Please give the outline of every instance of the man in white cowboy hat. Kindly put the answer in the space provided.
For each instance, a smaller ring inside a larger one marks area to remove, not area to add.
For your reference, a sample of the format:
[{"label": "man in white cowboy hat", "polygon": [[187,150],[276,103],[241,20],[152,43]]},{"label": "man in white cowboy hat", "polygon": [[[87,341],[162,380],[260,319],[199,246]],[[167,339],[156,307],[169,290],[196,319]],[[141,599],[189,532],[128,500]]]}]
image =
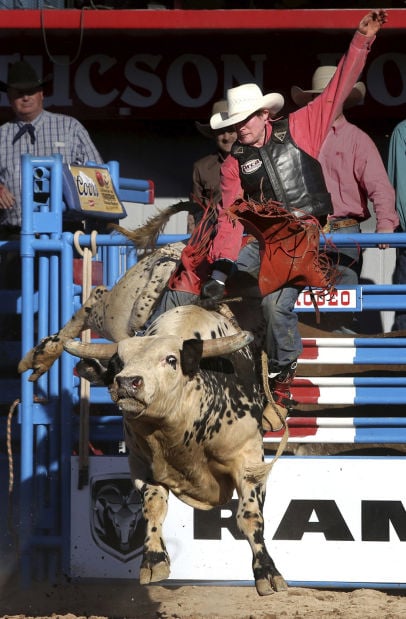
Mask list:
[{"label": "man in white cowboy hat", "polygon": [[[275,118],[285,102],[277,92],[264,95],[256,84],[244,84],[227,91],[228,110],[214,114],[210,120],[211,129],[217,130],[234,126],[237,133],[237,139],[221,168],[221,183],[222,199],[218,206],[218,218],[215,237],[211,238],[202,260],[202,246],[195,253],[191,243],[182,251],[181,262],[152,318],[176,305],[196,302],[200,294],[200,303],[207,306],[221,302],[225,295],[225,281],[236,269],[257,277],[260,266],[260,254],[257,240],[242,247],[243,225],[230,218],[228,209],[240,198],[261,202],[276,200],[295,214],[323,219],[332,212],[331,198],[327,191],[320,164],[317,160],[321,146],[340,108],[350,92],[364,66],[367,55],[378,31],[387,20],[387,12],[383,10],[372,10],[362,19],[346,54],[342,59],[333,78],[325,90],[312,102],[283,119]],[[262,305],[267,326],[265,349],[268,357],[269,383],[276,404],[286,413],[291,399],[290,389],[302,344],[294,306],[301,289],[293,286],[285,286],[263,297]]]},{"label": "man in white cowboy hat", "polygon": [[[365,85],[359,81],[354,85],[343,106],[339,109],[335,120],[321,148],[318,159],[321,163],[327,187],[332,199],[333,207],[333,214],[328,216],[326,232],[351,234],[360,232],[360,224],[371,216],[368,206],[370,200],[376,217],[376,232],[391,233],[397,228],[399,220],[395,207],[395,194],[379,152],[373,140],[363,131],[346,119],[343,110],[363,103],[366,91]],[[306,105],[325,89],[336,72],[336,66],[320,66],[314,72],[311,90],[304,90],[294,85],[291,90],[291,98],[300,107]],[[341,275],[338,284],[343,285],[358,285],[362,264],[362,252],[355,247],[343,248],[338,251],[339,268]],[[389,246],[380,243],[379,248],[384,249]],[[347,312],[346,317],[353,318]]]},{"label": "man in white cowboy hat", "polygon": [[[211,202],[217,203],[221,200],[220,179],[220,169],[223,162],[230,152],[231,148],[237,137],[234,127],[229,127],[216,131],[212,130],[209,123],[202,123],[196,120],[195,125],[199,132],[205,137],[214,141],[216,145],[216,151],[195,161],[193,165],[192,178],[192,199],[199,205],[206,205]],[[223,99],[215,102],[212,107],[211,115],[227,111],[227,101]],[[199,218],[191,214],[188,219],[188,233],[192,232],[196,223]],[[203,211],[197,207],[198,211]]]},{"label": "man in white cowboy hat", "polygon": [[[201,291],[202,301],[221,301],[225,293],[225,282],[235,267],[252,274],[257,274],[261,263],[257,242],[247,244],[240,252],[243,230],[242,224],[231,220],[226,210],[240,198],[263,202],[272,199],[281,203],[287,210],[303,216],[317,217],[321,221],[333,212],[330,196],[326,188],[320,164],[317,160],[323,142],[364,66],[367,55],[378,31],[387,20],[387,12],[381,9],[371,11],[362,19],[346,54],[341,60],[335,73],[325,90],[309,104],[290,114],[287,119],[270,121],[270,109],[274,114],[284,105],[282,96],[274,93],[263,96],[257,84],[245,84],[227,91],[228,112],[213,115],[209,123],[214,130],[234,125],[237,131],[237,140],[221,169],[222,202],[219,207],[217,232],[210,251],[210,257],[213,262],[211,277],[203,284]],[[294,306],[301,289],[294,286],[285,286],[263,297],[262,305],[267,327],[265,350],[268,357],[269,385],[276,403],[286,412],[291,399],[290,386],[294,377],[298,358],[303,349]]]}]

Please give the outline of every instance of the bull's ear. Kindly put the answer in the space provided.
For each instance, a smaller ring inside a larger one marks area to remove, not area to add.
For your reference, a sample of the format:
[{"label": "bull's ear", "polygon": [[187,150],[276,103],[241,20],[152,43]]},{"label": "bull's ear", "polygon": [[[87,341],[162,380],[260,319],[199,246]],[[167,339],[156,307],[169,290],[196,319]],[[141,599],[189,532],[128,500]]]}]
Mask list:
[{"label": "bull's ear", "polygon": [[203,349],[203,341],[196,339],[190,339],[184,341],[182,350],[180,352],[181,366],[183,374],[190,376],[194,375],[198,371]]},{"label": "bull's ear", "polygon": [[106,385],[105,384],[104,378],[106,374],[106,367],[101,364],[98,360],[94,359],[81,359],[75,366],[77,374],[81,377],[89,381],[93,385],[102,386]]},{"label": "bull's ear", "polygon": [[117,353],[109,361],[107,366],[96,359],[87,359],[85,358],[78,362],[75,367],[78,375],[82,378],[84,378],[89,381],[92,385],[99,386],[110,386],[114,380],[115,375],[122,369],[123,365]]}]

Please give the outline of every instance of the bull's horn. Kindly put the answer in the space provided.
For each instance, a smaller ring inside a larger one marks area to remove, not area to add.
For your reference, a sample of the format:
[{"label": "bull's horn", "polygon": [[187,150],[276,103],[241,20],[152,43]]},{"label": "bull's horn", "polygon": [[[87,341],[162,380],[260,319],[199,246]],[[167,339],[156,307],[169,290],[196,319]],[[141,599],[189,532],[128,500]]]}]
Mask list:
[{"label": "bull's horn", "polygon": [[207,340],[203,340],[202,358],[207,357],[216,356],[224,354],[229,354],[242,348],[252,342],[254,338],[253,333],[246,331],[239,331],[241,332],[228,336]]},{"label": "bull's horn", "polygon": [[64,343],[64,349],[71,354],[81,358],[94,358],[103,361],[103,360],[107,361],[117,352],[118,344],[116,343],[105,343],[101,344],[87,343],[80,342],[76,340],[69,340]]}]

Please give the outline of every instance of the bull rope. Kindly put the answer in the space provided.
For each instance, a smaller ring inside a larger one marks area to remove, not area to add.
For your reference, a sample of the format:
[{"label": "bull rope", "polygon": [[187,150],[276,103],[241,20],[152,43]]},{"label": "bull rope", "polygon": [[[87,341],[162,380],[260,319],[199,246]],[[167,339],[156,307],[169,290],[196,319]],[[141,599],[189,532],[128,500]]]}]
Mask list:
[{"label": "bull rope", "polygon": [[[90,382],[84,378],[80,378],[80,416],[79,439],[79,456],[78,479],[78,488],[79,490],[88,485],[89,475],[89,422],[90,400]],[[74,233],[74,245],[76,250],[82,257],[82,304],[86,302],[91,293],[92,281],[92,258],[97,254],[97,242],[96,244],[97,231],[93,230],[91,233],[91,248],[86,247],[82,249],[79,242],[79,236],[85,233],[79,230]],[[81,332],[81,339],[83,343],[90,343],[91,339],[91,329],[87,329]]]},{"label": "bull rope", "polygon": [[278,417],[282,425],[284,432],[275,454],[271,462],[270,469],[271,469],[279,457],[281,456],[285,449],[289,438],[289,430],[286,418],[280,411],[278,407],[275,403],[269,388],[268,375],[268,358],[266,352],[262,351],[261,359],[262,363],[262,380],[265,393],[268,403],[263,413],[263,418],[270,426],[272,429],[272,425],[266,415],[268,408],[271,408],[273,413]]},{"label": "bull rope", "polygon": [[[263,412],[263,425],[265,421],[269,426],[272,431],[272,424],[266,416],[267,410],[270,408],[280,421],[284,429],[284,433],[278,447],[274,457],[271,462],[269,470],[270,471],[274,464],[284,451],[286,447],[289,437],[289,429],[284,415],[280,411],[274,401],[269,388],[268,377],[268,358],[266,352],[262,351],[261,359],[262,367],[262,378],[264,390],[268,403]],[[218,308],[219,313],[229,319],[232,324],[238,329],[241,330],[234,314],[226,303],[221,303]],[[228,302],[232,300],[242,300],[240,299],[228,299]]]}]

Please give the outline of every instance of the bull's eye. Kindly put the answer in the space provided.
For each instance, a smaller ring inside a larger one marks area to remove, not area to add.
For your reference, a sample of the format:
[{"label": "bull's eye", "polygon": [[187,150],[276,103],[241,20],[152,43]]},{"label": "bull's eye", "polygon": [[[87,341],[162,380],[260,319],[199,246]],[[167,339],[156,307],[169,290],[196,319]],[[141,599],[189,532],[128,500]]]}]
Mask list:
[{"label": "bull's eye", "polygon": [[177,361],[176,357],[172,355],[168,355],[166,359],[167,363],[176,371]]}]

